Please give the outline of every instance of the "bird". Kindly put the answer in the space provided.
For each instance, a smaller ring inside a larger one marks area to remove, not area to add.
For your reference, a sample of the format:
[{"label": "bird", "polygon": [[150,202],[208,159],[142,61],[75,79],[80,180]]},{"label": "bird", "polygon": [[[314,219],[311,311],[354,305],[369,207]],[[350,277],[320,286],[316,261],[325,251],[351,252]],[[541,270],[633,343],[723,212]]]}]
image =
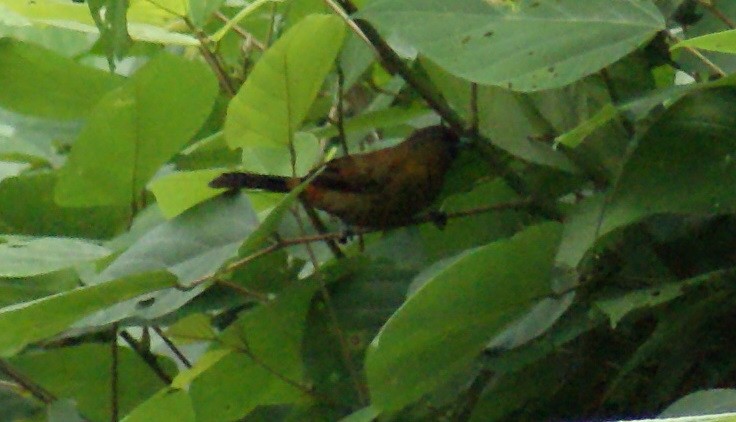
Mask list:
[{"label": "bird", "polygon": [[450,129],[439,124],[415,130],[401,143],[394,146],[366,153],[347,155],[333,159],[303,177],[293,177],[269,175],[245,172],[225,172],[208,183],[211,188],[223,188],[235,193],[241,189],[256,189],[274,192],[288,193],[304,182],[310,180],[300,194],[301,200],[307,204],[337,217],[349,226],[384,229],[400,226],[412,222],[419,213],[433,203],[441,191],[446,173],[457,153],[459,136]]}]

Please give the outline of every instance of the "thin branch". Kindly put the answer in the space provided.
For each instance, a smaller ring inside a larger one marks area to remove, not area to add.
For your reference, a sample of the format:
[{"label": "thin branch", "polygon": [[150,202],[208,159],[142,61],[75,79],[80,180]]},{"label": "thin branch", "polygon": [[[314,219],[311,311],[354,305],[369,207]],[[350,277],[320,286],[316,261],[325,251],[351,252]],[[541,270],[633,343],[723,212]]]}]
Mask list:
[{"label": "thin branch", "polygon": [[717,8],[712,0],[699,0],[698,3],[706,9],[723,22],[727,26],[732,29],[736,28],[736,24],[727,16],[719,9]]},{"label": "thin branch", "polygon": [[210,41],[207,35],[189,19],[186,15],[182,15],[164,5],[159,3],[155,0],[146,0],[151,4],[181,19],[193,33],[200,43],[199,49],[205,59],[215,73],[222,89],[230,95],[234,95],[236,91],[221,62],[217,56],[209,50]]},{"label": "thin branch", "polygon": [[348,155],[349,153],[344,123],[344,99],[345,79],[342,65],[338,59],[336,66],[337,78],[338,78],[337,85],[337,94],[336,117],[337,126],[339,137],[339,141],[343,150],[343,155]]},{"label": "thin branch", "polygon": [[347,26],[373,50],[375,51],[375,48],[371,42],[362,31],[350,17],[347,13],[354,13],[350,11],[346,12],[347,8],[344,6],[337,5],[334,0],[324,0],[327,5],[345,22]]},{"label": "thin branch", "polygon": [[192,364],[189,360],[173,342],[163,331],[159,326],[152,326],[154,331],[163,341],[171,351],[179,360],[186,368],[191,368]]},{"label": "thin branch", "polygon": [[471,126],[470,130],[473,137],[479,137],[479,120],[478,97],[478,84],[473,82],[470,86],[471,90],[470,102],[470,106]]},{"label": "thin branch", "polygon": [[464,396],[463,405],[461,409],[453,419],[456,422],[464,422],[470,420],[474,410],[480,399],[486,387],[494,378],[494,371],[484,368],[479,371],[479,372],[465,392]]},{"label": "thin branch", "polygon": [[110,387],[110,403],[111,413],[110,418],[111,422],[119,422],[119,353],[117,341],[118,323],[114,323],[111,330],[112,334],[110,342],[111,350]]},{"label": "thin branch", "polygon": [[[254,46],[261,51],[265,51],[266,45],[257,39],[252,34],[248,32],[238,25],[234,25],[232,29],[236,33],[242,38]],[[228,17],[221,12],[217,11],[213,14],[217,19],[224,23],[230,22],[229,21]]]},{"label": "thin branch", "polygon": [[26,391],[30,393],[36,399],[47,405],[52,403],[57,399],[53,394],[17,370],[4,359],[0,359],[0,372],[1,372],[14,381]]},{"label": "thin branch", "polygon": [[271,17],[267,35],[265,43],[266,48],[272,45],[273,39],[275,33],[276,13],[276,3],[271,3]]},{"label": "thin branch", "polygon": [[[177,285],[177,289],[187,291],[207,282],[211,281],[233,289],[232,283],[228,283],[218,279],[219,275],[231,272],[248,264],[258,258],[290,246],[319,242],[323,242],[330,239],[336,241],[345,239],[347,233],[342,232],[331,232],[308,235],[287,239],[277,239],[276,242],[228,265],[216,274],[201,277],[186,285]],[[485,206],[448,213],[443,216],[447,220],[466,217],[489,212],[529,208],[535,206],[534,202],[530,199],[513,201]],[[402,227],[437,222],[437,214],[427,214],[415,218]],[[360,227],[352,229],[350,234],[358,235],[381,231],[385,231],[385,228]],[[266,302],[267,297],[261,293],[249,291],[246,293],[255,297],[263,297]]]},{"label": "thin branch", "polygon": [[[688,46],[682,47],[689,53],[697,58],[716,75],[720,77],[724,77],[727,75],[726,72],[706,57],[696,49],[692,47]],[[667,36],[675,43],[681,42],[681,39],[675,35],[668,31]]]},{"label": "thin branch", "polygon": [[162,381],[168,385],[172,382],[172,378],[167,374],[159,364],[157,358],[148,350],[144,348],[125,330],[121,330],[119,333],[120,337],[131,347]]},{"label": "thin branch", "polygon": [[[461,118],[446,102],[440,93],[435,89],[433,85],[413,71],[389,45],[369,22],[363,19],[352,20],[348,15],[348,20],[353,23],[349,28],[358,28],[353,30],[369,42],[383,67],[391,74],[397,74],[422,97],[425,101],[448,125],[452,130],[459,134],[466,134],[465,125]],[[479,136],[473,139],[489,164],[519,196],[530,196],[530,191],[524,179],[519,176],[502,158],[509,156],[506,152],[496,146],[485,137]],[[553,220],[561,220],[561,214],[557,209],[545,204],[539,203],[529,211],[534,214]],[[327,4],[337,2],[344,11],[338,15],[343,16],[357,12],[357,7],[349,0],[333,0]]]},{"label": "thin branch", "polygon": [[[311,223],[314,227],[318,233],[323,234],[328,233],[327,227],[323,223],[315,209],[309,204],[304,201],[302,201],[303,208],[309,219]],[[333,254],[335,258],[340,259],[345,257],[345,255],[337,244],[336,239],[329,238],[324,240],[326,244]]]},{"label": "thin branch", "polygon": [[266,303],[270,301],[269,295],[248,288],[237,283],[227,280],[218,278],[213,281],[220,286],[225,287],[234,291],[247,299],[255,299],[261,303]]},{"label": "thin branch", "polygon": [[319,393],[312,387],[290,378],[277,371],[267,364],[257,356],[247,347],[245,348],[236,348],[235,350],[246,355],[256,364],[277,378],[297,389],[306,395],[314,398],[331,405],[335,405],[334,401],[330,398]]},{"label": "thin branch", "polygon": [[235,95],[237,91],[226,70],[224,65],[218,56],[211,51],[209,47],[211,43],[209,37],[187,17],[181,18],[193,33],[200,43],[199,50],[206,61],[214,72],[217,78],[222,90],[231,96]]},{"label": "thin branch", "polygon": [[[354,384],[359,401],[363,405],[368,404],[368,395],[367,388],[361,380],[360,374],[355,365],[348,341],[341,327],[335,311],[331,296],[319,267],[319,263],[310,242],[304,244],[314,269],[314,274],[319,284],[321,293],[330,322],[338,340],[341,354],[346,368]],[[296,219],[302,233],[306,235],[304,225],[297,213]],[[318,221],[320,219],[315,215]]]}]

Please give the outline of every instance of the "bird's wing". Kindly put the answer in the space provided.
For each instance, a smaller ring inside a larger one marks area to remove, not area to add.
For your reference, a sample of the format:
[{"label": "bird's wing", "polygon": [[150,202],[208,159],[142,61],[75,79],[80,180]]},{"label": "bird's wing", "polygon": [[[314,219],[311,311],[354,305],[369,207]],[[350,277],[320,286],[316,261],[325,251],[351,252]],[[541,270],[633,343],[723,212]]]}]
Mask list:
[{"label": "bird's wing", "polygon": [[335,159],[327,163],[323,171],[315,179],[311,184],[328,189],[345,192],[356,192],[368,193],[381,191],[395,174],[396,164],[400,162],[402,157],[396,155],[401,152],[391,148],[357,156],[348,156]]}]

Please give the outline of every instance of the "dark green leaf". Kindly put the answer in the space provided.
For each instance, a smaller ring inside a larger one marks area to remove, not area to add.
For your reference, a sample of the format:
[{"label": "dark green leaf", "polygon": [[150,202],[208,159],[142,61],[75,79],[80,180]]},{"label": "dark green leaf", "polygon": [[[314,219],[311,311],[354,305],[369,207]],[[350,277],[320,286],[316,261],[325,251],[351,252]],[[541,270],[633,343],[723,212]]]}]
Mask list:
[{"label": "dark green leaf", "polygon": [[366,370],[374,406],[387,410],[400,408],[429,392],[469,365],[492,337],[544,295],[551,293],[550,276],[552,261],[559,239],[560,227],[554,223],[530,228],[511,239],[496,242],[473,250],[454,262],[421,287],[392,317],[373,341],[367,355]]}]

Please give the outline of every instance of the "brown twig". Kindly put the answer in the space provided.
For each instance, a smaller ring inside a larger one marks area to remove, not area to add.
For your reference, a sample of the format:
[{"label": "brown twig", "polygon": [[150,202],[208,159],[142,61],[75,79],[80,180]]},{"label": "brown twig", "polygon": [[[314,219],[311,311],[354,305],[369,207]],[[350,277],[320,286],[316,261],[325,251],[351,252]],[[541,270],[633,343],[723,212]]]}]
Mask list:
[{"label": "brown twig", "polygon": [[328,397],[320,394],[313,388],[298,381],[292,379],[280,373],[267,364],[257,356],[247,347],[242,347],[233,349],[246,355],[256,364],[277,378],[297,389],[306,395],[314,398],[331,405],[335,405],[334,401]]},{"label": "brown twig", "polygon": [[[363,19],[352,19],[346,15],[357,13],[357,7],[349,0],[332,0],[327,3],[337,2],[343,10],[340,16],[347,16],[347,20],[353,23],[348,26],[371,45],[383,67],[391,74],[398,74],[416,92],[422,97],[425,101],[448,125],[452,130],[459,134],[466,134],[465,124],[459,116],[446,102],[440,93],[425,79],[417,75],[386,42],[369,22]],[[479,136],[473,139],[489,164],[519,196],[527,196],[531,193],[525,181],[507,164],[503,158],[509,156],[506,152],[497,147],[485,137]],[[547,204],[538,204],[529,211],[545,218],[553,220],[561,220],[561,214],[557,209]]]},{"label": "brown twig", "polygon": [[[314,275],[319,284],[320,290],[329,319],[338,341],[342,358],[345,366],[354,384],[359,401],[363,405],[368,404],[368,393],[367,388],[362,381],[359,371],[355,365],[348,341],[341,327],[335,311],[331,296],[319,267],[319,262],[309,242],[304,244],[314,269]],[[304,226],[297,213],[296,219],[302,234],[306,234]],[[315,212],[315,217],[321,222]]]},{"label": "brown twig", "polygon": [[163,341],[171,351],[187,369],[193,367],[189,360],[173,342],[163,331],[159,326],[152,326],[154,331]]},{"label": "brown twig", "polygon": [[[266,47],[264,43],[263,43],[257,39],[253,35],[242,28],[238,25],[234,25],[232,28],[234,32],[238,34],[242,38],[254,46],[261,51],[265,51]],[[217,19],[224,23],[229,22],[229,18],[220,11],[215,11],[214,15]]]},{"label": "brown twig", "polygon": [[338,60],[336,65],[337,79],[337,94],[336,115],[336,119],[339,141],[344,155],[348,155],[349,153],[346,134],[344,124],[344,86],[345,80],[342,66]]},{"label": "brown twig", "polygon": [[192,32],[200,43],[199,50],[200,52],[215,74],[222,90],[230,96],[234,96],[237,91],[225,68],[225,67],[219,57],[211,51],[209,47],[211,43],[209,37],[200,28],[196,27],[188,17],[181,17],[187,26]]},{"label": "brown twig", "polygon": [[[696,49],[692,47],[688,46],[682,47],[689,53],[697,58],[716,75],[719,77],[724,77],[728,74],[718,66],[706,57]],[[670,32],[668,32],[667,35],[672,41],[676,43],[681,41],[681,39]]]},{"label": "brown twig", "polygon": [[268,295],[245,287],[237,283],[228,280],[218,279],[214,279],[215,283],[221,286],[232,290],[236,292],[247,299],[255,298],[258,302],[262,303],[266,303],[270,301]]},{"label": "brown twig", "polygon": [[470,107],[471,127],[470,129],[472,136],[477,137],[480,135],[479,128],[479,119],[478,96],[478,83],[471,83],[470,86],[471,90],[470,95]]},{"label": "brown twig", "polygon": [[717,8],[712,0],[699,0],[698,3],[706,9],[723,22],[727,26],[732,29],[736,28],[736,24],[727,16],[719,9]]},{"label": "brown twig", "polygon": [[148,350],[144,348],[125,330],[121,330],[119,333],[120,336],[133,350],[152,370],[162,381],[168,385],[172,382],[172,378],[161,368],[155,355],[154,355]]},{"label": "brown twig", "polygon": [[[328,233],[327,227],[323,223],[315,209],[309,204],[304,201],[301,201],[304,210],[310,220],[311,223],[314,227],[318,233],[323,234]],[[329,238],[324,240],[326,244],[336,258],[340,259],[345,257],[345,255],[337,244],[335,239]]]},{"label": "brown twig", "polygon": [[[229,264],[216,274],[201,277],[186,285],[178,285],[176,289],[187,291],[209,281],[220,284],[226,287],[233,287],[218,279],[219,275],[231,272],[263,256],[287,247],[329,240],[338,241],[344,239],[346,234],[342,232],[331,232],[300,236],[296,238],[284,239],[279,238],[273,243],[240,259]],[[528,208],[534,206],[532,199],[523,199],[448,213],[443,216],[450,220],[489,212]],[[428,214],[415,218],[404,226],[409,226],[437,222],[437,215]],[[351,233],[357,235],[381,231],[385,231],[385,228],[369,228],[363,227],[351,229]],[[248,291],[248,294],[256,297],[261,296],[267,301],[269,299],[260,293]]]},{"label": "brown twig", "polygon": [[119,353],[117,341],[118,323],[113,323],[111,331],[111,338],[110,342],[111,352],[110,383],[110,405],[111,411],[110,418],[111,422],[119,422]]},{"label": "brown twig", "polygon": [[148,2],[174,16],[180,18],[195,36],[200,43],[199,49],[205,59],[215,73],[222,89],[227,93],[232,96],[237,93],[221,62],[217,56],[209,50],[210,41],[207,35],[190,20],[186,15],[182,15],[164,5],[159,3],[155,0],[147,0]]},{"label": "brown twig", "polygon": [[0,359],[0,371],[15,382],[35,398],[45,404],[50,404],[57,399],[53,394],[29,378],[9,364],[5,359]]}]

